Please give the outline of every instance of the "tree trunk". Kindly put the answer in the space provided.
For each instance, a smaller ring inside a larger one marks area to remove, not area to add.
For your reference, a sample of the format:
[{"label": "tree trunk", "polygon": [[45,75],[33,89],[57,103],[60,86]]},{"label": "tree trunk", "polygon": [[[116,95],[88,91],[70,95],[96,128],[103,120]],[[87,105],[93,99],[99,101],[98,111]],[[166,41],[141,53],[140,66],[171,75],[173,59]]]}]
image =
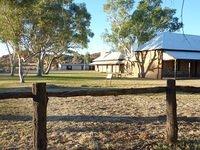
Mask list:
[{"label": "tree trunk", "polygon": [[37,64],[37,76],[40,76],[41,77],[43,72],[42,63],[41,59],[39,57]]},{"label": "tree trunk", "polygon": [[10,69],[10,76],[14,76],[15,68],[14,64],[11,64]]},{"label": "tree trunk", "polygon": [[49,74],[50,71],[52,66],[53,61],[58,57],[53,57],[50,61],[46,70],[45,69],[45,74]]},{"label": "tree trunk", "polygon": [[37,68],[37,76],[41,77],[43,75],[43,71],[44,59],[45,54],[44,54],[41,52],[38,57]]},{"label": "tree trunk", "polygon": [[141,63],[139,59],[139,62],[137,62],[138,67],[139,71],[139,77],[141,78],[145,78],[146,74],[145,72],[144,63],[142,61]]},{"label": "tree trunk", "polygon": [[24,83],[25,81],[24,80],[23,67],[22,60],[19,54],[18,55],[18,61],[19,69],[18,73],[19,75],[20,83]]},{"label": "tree trunk", "polygon": [[15,68],[15,56],[12,56],[14,55],[9,53],[10,67],[10,76],[14,76]]},{"label": "tree trunk", "polygon": [[14,76],[15,68],[15,55],[14,51],[12,55],[8,44],[6,41],[6,46],[9,54],[10,66],[10,76]]}]

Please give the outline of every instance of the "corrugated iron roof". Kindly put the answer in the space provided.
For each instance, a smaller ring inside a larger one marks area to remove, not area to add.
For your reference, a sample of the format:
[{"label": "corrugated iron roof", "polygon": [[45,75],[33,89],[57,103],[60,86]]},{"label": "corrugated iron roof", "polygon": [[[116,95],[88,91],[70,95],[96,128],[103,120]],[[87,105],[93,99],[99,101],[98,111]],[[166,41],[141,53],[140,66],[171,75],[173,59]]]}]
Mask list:
[{"label": "corrugated iron roof", "polygon": [[111,52],[103,56],[101,56],[93,60],[93,62],[102,61],[106,61],[117,60],[121,60],[125,59],[125,57],[122,53],[118,52]]},{"label": "corrugated iron roof", "polygon": [[124,64],[124,61],[96,61],[98,62],[94,62],[89,65],[113,65],[120,64]]},{"label": "corrugated iron roof", "polygon": [[168,49],[172,50],[176,50],[193,51],[200,51],[200,36],[195,35],[181,34],[169,32],[164,32],[159,34],[151,40],[144,44],[139,47],[137,51],[152,50],[159,49],[168,50]]},{"label": "corrugated iron roof", "polygon": [[200,60],[200,52],[192,52],[178,51],[165,51],[163,55],[163,60],[172,60],[176,59],[187,60]]}]

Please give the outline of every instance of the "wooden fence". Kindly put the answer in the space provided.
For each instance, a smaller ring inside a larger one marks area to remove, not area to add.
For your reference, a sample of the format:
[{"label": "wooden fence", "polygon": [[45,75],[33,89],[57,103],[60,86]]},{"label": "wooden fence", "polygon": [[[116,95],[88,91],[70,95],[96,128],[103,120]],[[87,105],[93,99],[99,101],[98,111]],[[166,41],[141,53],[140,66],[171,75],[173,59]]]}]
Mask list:
[{"label": "wooden fence", "polygon": [[46,92],[46,83],[37,83],[33,84],[32,88],[32,92],[8,92],[0,93],[0,100],[6,99],[19,98],[33,98],[33,105],[34,109],[33,120],[34,129],[33,136],[33,149],[38,150],[46,150],[47,146],[47,131],[46,127],[47,119],[47,109],[48,97],[63,97],[86,96],[106,96],[115,95],[113,96],[122,95],[138,94],[155,93],[161,93],[166,92],[166,114],[167,118],[166,125],[166,139],[169,144],[175,144],[177,141],[178,135],[177,112],[176,96],[176,92],[200,93],[200,87],[177,86],[175,84],[175,80],[169,79],[167,82],[167,87],[161,87],[141,88],[119,89],[77,89],[53,92]]}]

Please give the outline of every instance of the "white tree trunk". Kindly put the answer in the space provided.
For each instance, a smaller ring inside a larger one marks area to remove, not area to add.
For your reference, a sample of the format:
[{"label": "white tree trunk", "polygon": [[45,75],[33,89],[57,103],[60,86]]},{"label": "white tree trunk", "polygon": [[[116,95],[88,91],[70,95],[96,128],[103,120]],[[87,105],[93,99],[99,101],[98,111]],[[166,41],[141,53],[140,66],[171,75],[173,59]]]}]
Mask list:
[{"label": "white tree trunk", "polygon": [[19,75],[20,83],[24,83],[24,79],[23,68],[22,60],[19,54],[18,55],[18,61],[19,69],[18,73]]},{"label": "white tree trunk", "polygon": [[37,64],[37,76],[42,76],[43,72],[42,63],[40,58],[39,57]]},{"label": "white tree trunk", "polygon": [[14,76],[15,68],[15,61],[16,63],[15,58],[15,52],[11,53],[9,46],[9,45],[6,41],[6,46],[9,54],[10,66],[10,76]]},{"label": "white tree trunk", "polygon": [[12,63],[11,62],[10,71],[10,76],[14,76],[15,68],[14,64]]},{"label": "white tree trunk", "polygon": [[54,60],[57,58],[55,57],[53,58],[52,58],[48,64],[48,66],[46,70],[45,69],[45,74],[49,74],[50,71]]},{"label": "white tree trunk", "polygon": [[41,52],[38,57],[37,68],[37,76],[41,77],[43,75],[43,71],[44,67],[43,69],[44,62],[45,54]]}]

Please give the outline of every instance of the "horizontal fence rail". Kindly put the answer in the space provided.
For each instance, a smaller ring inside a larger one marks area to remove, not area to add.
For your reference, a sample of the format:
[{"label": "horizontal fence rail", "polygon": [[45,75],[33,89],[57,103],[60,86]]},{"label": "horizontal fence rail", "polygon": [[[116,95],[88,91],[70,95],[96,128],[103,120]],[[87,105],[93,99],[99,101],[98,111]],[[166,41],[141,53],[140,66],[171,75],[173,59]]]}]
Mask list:
[{"label": "horizontal fence rail", "polygon": [[22,92],[18,91],[20,92],[8,92],[0,93],[0,99],[8,99],[23,98],[33,98],[34,96],[32,92]]},{"label": "horizontal fence rail", "polygon": [[160,93],[165,92],[166,87],[154,87],[150,88],[139,88],[121,89],[88,89],[76,90],[56,92],[50,92],[46,94],[50,97],[66,97],[83,96],[109,96],[114,95],[112,96],[122,95],[137,94],[154,93]]},{"label": "horizontal fence rail", "polygon": [[[117,88],[113,89],[109,88],[105,89],[95,89],[89,88],[85,89],[72,89],[64,90],[53,92],[53,91],[49,93],[47,89],[47,96],[50,97],[66,97],[85,96],[109,96],[113,95],[115,96],[120,95],[139,94],[158,93],[163,93],[166,91],[166,87],[149,87],[147,88],[123,88],[125,89]],[[25,98],[34,98],[34,94],[32,92],[24,91],[25,92],[21,91],[17,92],[0,92],[0,100],[2,99],[6,99]],[[200,87],[184,86],[176,86],[176,92],[193,93],[200,93]]]}]

